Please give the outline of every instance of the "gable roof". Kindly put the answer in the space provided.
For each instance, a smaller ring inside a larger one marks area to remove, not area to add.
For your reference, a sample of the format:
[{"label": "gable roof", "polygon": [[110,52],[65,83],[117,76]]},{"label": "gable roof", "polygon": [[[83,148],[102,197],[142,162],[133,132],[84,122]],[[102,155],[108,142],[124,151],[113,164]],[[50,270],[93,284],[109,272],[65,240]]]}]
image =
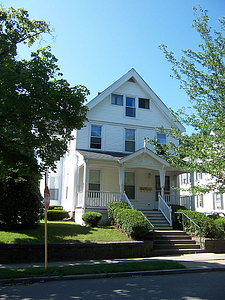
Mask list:
[{"label": "gable roof", "polygon": [[108,87],[102,92],[94,98],[88,103],[87,104],[88,108],[91,109],[102,101],[127,81],[132,80],[136,82],[149,96],[154,102],[155,104],[158,108],[170,122],[175,127],[184,132],[185,130],[184,126],[180,123],[174,122],[174,121],[167,107],[163,102],[155,93],[144,80],[137,72],[134,68],[132,68],[125,74],[120,78]]}]

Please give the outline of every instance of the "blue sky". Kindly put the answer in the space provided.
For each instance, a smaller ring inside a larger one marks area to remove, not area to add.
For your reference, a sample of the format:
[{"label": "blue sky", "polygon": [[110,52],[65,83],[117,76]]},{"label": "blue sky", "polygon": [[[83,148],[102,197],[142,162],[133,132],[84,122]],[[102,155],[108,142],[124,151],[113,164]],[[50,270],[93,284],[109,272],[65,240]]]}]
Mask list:
[{"label": "blue sky", "polygon": [[[183,90],[179,90],[179,81],[170,78],[171,66],[166,60],[163,54],[157,47],[161,44],[166,44],[169,50],[173,51],[178,59],[181,54],[181,49],[189,49],[197,50],[197,46],[200,41],[198,34],[191,26],[194,17],[192,8],[200,3],[203,8],[209,10],[210,26],[219,29],[218,18],[225,15],[225,0],[219,0],[125,0],[46,0],[0,0],[3,7],[7,8],[11,6],[15,8],[23,7],[29,12],[30,18],[45,20],[54,30],[55,42],[46,36],[41,46],[51,44],[53,53],[58,59],[58,63],[64,78],[73,86],[79,84],[85,85],[90,91],[89,101],[90,100],[133,67],[137,71],[167,106],[175,110],[188,105],[188,98]],[[27,57],[31,50],[23,46],[20,50],[20,58]],[[36,48],[41,47],[36,44]]]}]

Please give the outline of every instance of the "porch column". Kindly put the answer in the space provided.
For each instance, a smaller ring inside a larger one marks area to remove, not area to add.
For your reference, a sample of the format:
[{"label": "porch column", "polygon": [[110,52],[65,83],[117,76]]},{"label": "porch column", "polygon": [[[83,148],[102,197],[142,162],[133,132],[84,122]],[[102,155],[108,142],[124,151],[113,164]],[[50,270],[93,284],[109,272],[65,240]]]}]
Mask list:
[{"label": "porch column", "polygon": [[164,166],[162,166],[162,168],[160,170],[160,182],[161,194],[162,198],[164,198],[164,194],[165,180],[165,173]]},{"label": "porch column", "polygon": [[86,206],[87,190],[88,184],[89,171],[89,167],[88,160],[85,160],[84,165],[83,181],[83,193],[84,201],[83,199],[84,207],[84,212],[85,214]]},{"label": "porch column", "polygon": [[119,178],[120,192],[120,196],[122,202],[123,193],[124,189],[124,166],[120,166],[119,169]]}]

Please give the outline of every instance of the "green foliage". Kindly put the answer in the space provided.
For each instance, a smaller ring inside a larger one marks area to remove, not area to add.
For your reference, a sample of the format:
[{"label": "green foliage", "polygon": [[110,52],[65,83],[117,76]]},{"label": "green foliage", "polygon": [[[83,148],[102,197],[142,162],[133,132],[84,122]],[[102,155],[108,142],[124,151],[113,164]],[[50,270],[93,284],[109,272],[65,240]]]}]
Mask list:
[{"label": "green foliage", "polygon": [[204,193],[213,190],[220,192],[225,192],[225,150],[224,146],[225,140],[225,129],[224,125],[225,109],[225,82],[224,78],[225,70],[225,38],[224,34],[225,28],[225,16],[218,20],[221,27],[220,31],[213,30],[209,25],[209,20],[208,11],[202,9],[200,5],[198,9],[194,8],[195,19],[193,21],[193,27],[200,36],[202,42],[198,46],[200,50],[196,52],[190,49],[186,50],[182,50],[183,54],[179,60],[175,58],[174,53],[169,51],[165,45],[161,45],[160,48],[164,53],[167,60],[171,63],[172,67],[173,77],[180,81],[182,87],[190,98],[190,107],[184,107],[176,112],[172,112],[175,120],[187,125],[193,127],[194,131],[190,136],[183,134],[178,130],[172,128],[168,135],[176,140],[180,141],[179,146],[172,143],[164,149],[165,153],[164,157],[171,165],[178,166],[182,169],[202,173],[212,174],[214,179],[203,185],[197,184],[192,190],[197,193]]},{"label": "green foliage", "polygon": [[128,203],[116,201],[114,202],[109,202],[107,205],[108,218],[111,220],[112,224],[114,223],[114,213],[115,209],[120,208],[124,208],[131,209],[131,208],[128,204]]},{"label": "green foliage", "polygon": [[[203,213],[198,212],[194,211],[184,210],[177,210],[184,213],[191,219],[199,226],[201,227],[201,232],[202,236],[210,238],[216,238],[218,235],[218,230],[216,225],[214,221],[208,217]],[[183,222],[185,231],[189,232],[193,234],[196,234],[196,228],[191,221],[190,222],[187,218],[183,217]],[[181,214],[177,214],[178,216],[178,222],[182,223],[182,218]]]},{"label": "green foliage", "polygon": [[68,217],[68,212],[67,212],[63,210],[48,210],[47,213],[47,220],[50,221],[62,221],[63,219]]},{"label": "green foliage", "polygon": [[63,210],[63,206],[57,205],[50,205],[49,208],[49,210],[61,210],[59,211]]},{"label": "green foliage", "polygon": [[172,204],[174,205],[170,205],[170,206],[172,210],[172,219],[173,229],[180,230],[182,230],[182,224],[177,220],[179,219],[177,214],[174,213],[180,210],[187,210],[185,206],[183,206]]},{"label": "green foliage", "polygon": [[51,52],[51,47],[46,47],[31,53],[31,60],[18,60],[17,51],[18,45],[22,43],[26,45],[33,45],[36,40],[42,37],[42,34],[51,32],[49,26],[43,21],[29,19],[28,12],[23,9],[16,10],[12,8],[6,10],[0,7],[0,113],[0,177],[4,178],[11,175],[12,171],[22,177],[37,173],[37,165],[36,154],[41,160],[38,171],[44,171],[50,168],[54,169],[56,165],[55,163],[67,150],[68,141],[74,138],[72,134],[72,130],[82,128],[86,119],[87,108],[84,103],[89,92],[85,87],[80,85],[71,87],[67,81],[63,79],[58,66],[56,57]]},{"label": "green foliage", "polygon": [[87,212],[82,215],[82,219],[84,222],[86,226],[97,227],[98,222],[100,221],[102,217],[101,213],[95,212]]},{"label": "green foliage", "polygon": [[127,234],[127,236],[137,240],[140,239],[140,240],[145,239],[151,229],[151,227],[147,220],[142,214],[142,213],[136,210],[131,209],[131,208],[127,203],[119,202],[111,202],[109,203],[108,204],[108,215],[111,219],[115,225],[125,233]]},{"label": "green foliage", "polygon": [[15,175],[7,179],[0,180],[0,222],[3,227],[10,229],[19,227],[25,229],[34,228],[38,223],[42,214],[43,210],[42,198],[40,194],[38,180],[33,177],[27,177],[22,181],[17,179]]},{"label": "green foliage", "polygon": [[218,230],[218,237],[223,238],[225,238],[225,218],[221,217],[218,218],[214,220],[216,226]]}]

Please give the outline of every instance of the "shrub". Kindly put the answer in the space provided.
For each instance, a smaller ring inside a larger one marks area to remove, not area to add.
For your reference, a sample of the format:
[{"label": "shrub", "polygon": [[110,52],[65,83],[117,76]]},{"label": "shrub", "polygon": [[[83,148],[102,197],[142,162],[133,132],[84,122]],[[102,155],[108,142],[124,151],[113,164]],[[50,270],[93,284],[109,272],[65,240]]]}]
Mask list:
[{"label": "shrub", "polygon": [[[190,218],[199,226],[201,227],[201,230],[202,236],[206,237],[213,238],[217,237],[218,233],[218,231],[214,221],[205,215],[205,214],[194,211],[184,210],[178,210],[178,212],[183,212]],[[184,228],[187,232],[196,233],[196,229],[192,222],[185,218],[184,219]],[[182,223],[181,218],[181,217],[178,213],[178,222]]]},{"label": "shrub", "polygon": [[86,226],[97,227],[98,222],[100,221],[102,217],[101,213],[95,212],[87,212],[82,215],[82,219],[84,222]]},{"label": "shrub", "polygon": [[121,229],[125,234],[126,232],[127,236],[137,240],[140,240],[145,239],[151,229],[151,226],[148,221],[142,214],[142,213],[136,210],[132,209],[131,208],[128,203],[120,202],[110,202],[107,207],[108,209],[108,216],[111,220],[113,224],[117,225],[119,229]]},{"label": "shrub", "polygon": [[68,212],[61,210],[48,210],[47,213],[47,220],[50,221],[62,221],[63,219],[68,217]]},{"label": "shrub", "polygon": [[114,211],[119,208],[124,208],[131,209],[131,208],[128,204],[128,203],[116,201],[114,202],[109,202],[107,205],[108,217],[111,221],[112,224],[114,224]]},{"label": "shrub", "polygon": [[49,208],[49,210],[63,210],[63,206],[57,205],[50,205]]},{"label": "shrub", "polygon": [[224,238],[225,236],[225,218],[221,217],[214,220],[214,221],[218,231],[218,237],[220,238]]},{"label": "shrub", "polygon": [[173,229],[180,230],[182,230],[182,224],[178,221],[178,217],[177,214],[174,213],[180,210],[187,210],[185,206],[183,206],[172,204],[174,205],[170,205],[170,206],[172,209],[172,219]]}]

